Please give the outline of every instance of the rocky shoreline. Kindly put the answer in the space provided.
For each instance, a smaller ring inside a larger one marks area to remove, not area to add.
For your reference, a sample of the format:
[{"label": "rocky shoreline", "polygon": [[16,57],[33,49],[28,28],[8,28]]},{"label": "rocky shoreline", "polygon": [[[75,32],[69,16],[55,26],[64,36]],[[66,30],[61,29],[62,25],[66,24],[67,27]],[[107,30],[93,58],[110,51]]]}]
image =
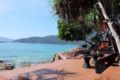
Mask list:
[{"label": "rocky shoreline", "polygon": [[59,60],[68,59],[78,59],[82,58],[82,55],[80,54],[82,54],[84,50],[80,48],[74,48],[68,51],[66,51],[59,53],[55,54],[53,57],[53,58],[50,59],[42,62],[26,62],[28,61],[20,63],[17,65],[16,65],[14,61],[6,60],[1,60],[0,63],[0,70],[11,70],[17,68],[27,67],[31,67],[39,64],[50,63],[52,63]]},{"label": "rocky shoreline", "polygon": [[75,48],[71,49],[71,50],[60,53],[54,55],[53,59],[52,57],[52,62],[59,61],[57,60],[70,59],[78,59],[82,58],[82,54],[84,53],[85,49],[78,48]]}]

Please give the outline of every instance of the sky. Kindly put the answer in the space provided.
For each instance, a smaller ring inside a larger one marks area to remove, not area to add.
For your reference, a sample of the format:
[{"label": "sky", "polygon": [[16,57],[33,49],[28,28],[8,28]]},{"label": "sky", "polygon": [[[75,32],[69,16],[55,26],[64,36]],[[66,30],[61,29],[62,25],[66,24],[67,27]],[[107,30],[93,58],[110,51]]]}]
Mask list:
[{"label": "sky", "polygon": [[50,35],[57,35],[57,20],[52,9],[50,0],[0,0],[0,37],[5,37],[15,39],[28,37],[35,36],[33,37],[37,36],[40,37]]}]

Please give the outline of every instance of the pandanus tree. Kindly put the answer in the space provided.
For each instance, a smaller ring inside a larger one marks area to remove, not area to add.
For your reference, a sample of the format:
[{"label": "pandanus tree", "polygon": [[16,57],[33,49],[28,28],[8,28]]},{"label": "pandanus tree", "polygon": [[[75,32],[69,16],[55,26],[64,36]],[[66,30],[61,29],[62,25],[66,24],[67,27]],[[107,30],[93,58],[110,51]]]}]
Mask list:
[{"label": "pandanus tree", "polygon": [[[120,54],[120,42],[119,37],[112,26],[112,21],[111,23],[110,18],[112,18],[116,16],[118,14],[120,14],[120,0],[53,0],[53,9],[55,10],[55,14],[58,15],[58,21],[59,37],[60,39],[69,40],[82,40],[83,35],[89,34],[93,29],[95,30],[99,30],[99,26],[100,26],[99,24],[101,20],[100,19],[99,16],[102,16],[102,20],[104,19],[108,20],[107,25],[108,23],[109,28],[112,33],[112,34],[115,39],[119,52]],[[83,33],[84,32],[86,33]]]}]

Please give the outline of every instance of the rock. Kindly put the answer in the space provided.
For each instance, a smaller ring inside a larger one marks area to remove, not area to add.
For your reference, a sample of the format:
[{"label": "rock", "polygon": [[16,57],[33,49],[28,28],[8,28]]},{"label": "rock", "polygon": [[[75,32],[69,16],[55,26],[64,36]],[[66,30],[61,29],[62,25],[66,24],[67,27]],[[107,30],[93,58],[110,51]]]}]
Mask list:
[{"label": "rock", "polygon": [[52,62],[59,60],[62,60],[62,58],[59,54],[55,54],[52,60]]},{"label": "rock", "polygon": [[75,48],[69,51],[66,51],[61,53],[55,54],[52,60],[52,62],[59,60],[67,59],[80,58],[83,56],[80,54],[83,54],[85,50],[86,49],[77,48]]},{"label": "rock", "polygon": [[15,65],[13,61],[5,60],[1,61],[0,62],[0,70],[10,70],[14,69]]}]

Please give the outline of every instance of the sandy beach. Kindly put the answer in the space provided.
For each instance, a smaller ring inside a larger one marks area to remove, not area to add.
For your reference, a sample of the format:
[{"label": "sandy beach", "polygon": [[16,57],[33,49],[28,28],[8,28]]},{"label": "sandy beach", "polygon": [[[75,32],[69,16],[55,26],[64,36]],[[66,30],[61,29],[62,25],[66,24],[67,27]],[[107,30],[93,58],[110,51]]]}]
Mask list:
[{"label": "sandy beach", "polygon": [[107,69],[101,74],[96,74],[94,68],[86,69],[85,70],[82,66],[83,62],[83,59],[64,59],[66,60],[62,60],[51,63],[45,64],[41,64],[36,66],[30,67],[21,68],[7,71],[0,72],[0,80],[119,80],[120,78],[120,68],[117,66],[111,66]]}]

